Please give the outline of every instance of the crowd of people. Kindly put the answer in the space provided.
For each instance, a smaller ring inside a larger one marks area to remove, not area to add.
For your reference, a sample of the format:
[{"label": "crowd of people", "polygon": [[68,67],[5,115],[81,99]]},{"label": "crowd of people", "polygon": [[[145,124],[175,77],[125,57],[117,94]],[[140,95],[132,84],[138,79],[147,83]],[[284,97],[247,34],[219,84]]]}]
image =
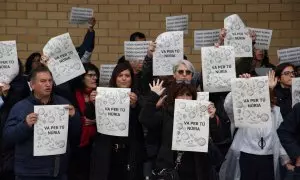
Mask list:
[{"label": "crowd of people", "polygon": [[[289,180],[300,179],[300,132],[300,104],[292,105],[292,78],[297,77],[296,67],[292,64],[283,63],[276,66],[270,63],[267,50],[254,49],[256,37],[254,33],[250,33],[253,43],[253,57],[236,59],[236,75],[240,78],[250,78],[258,75],[255,69],[263,67],[274,69],[268,73],[272,120],[265,128],[234,128],[233,106],[231,92],[210,93],[208,110],[209,116],[209,141],[208,153],[172,151],[172,137],[175,99],[196,100],[197,92],[203,89],[201,72],[197,72],[185,55],[173,68],[173,75],[156,77],[152,73],[153,63],[152,58],[156,48],[156,42],[150,42],[147,54],[144,61],[127,61],[124,56],[117,60],[117,64],[112,73],[109,86],[113,88],[131,88],[130,97],[129,133],[128,137],[120,137],[105,135],[97,132],[95,111],[96,89],[99,85],[100,74],[98,69],[90,60],[94,47],[95,32],[93,28],[96,22],[93,18],[83,41],[77,49],[85,70],[84,74],[63,84],[55,85],[52,75],[47,67],[48,57],[35,51],[26,60],[24,71],[19,59],[19,73],[10,84],[1,84],[0,89],[0,118],[1,122],[0,133],[1,142],[0,180],[105,180],[141,180],[145,179],[160,180],[216,180],[221,179],[232,180],[236,179],[245,180]],[[34,110],[34,105],[59,105],[68,103],[69,117],[68,144],[66,154],[47,156],[33,156],[33,129],[38,117]],[[130,41],[146,41],[144,33],[135,32],[130,37]],[[222,29],[216,47],[221,46],[226,35],[226,29]]]}]

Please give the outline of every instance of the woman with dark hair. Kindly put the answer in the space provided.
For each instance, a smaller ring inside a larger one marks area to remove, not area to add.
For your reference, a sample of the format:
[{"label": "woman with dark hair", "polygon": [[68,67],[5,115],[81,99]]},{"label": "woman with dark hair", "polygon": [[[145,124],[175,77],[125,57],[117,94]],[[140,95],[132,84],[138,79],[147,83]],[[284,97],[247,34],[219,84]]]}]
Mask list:
[{"label": "woman with dark hair", "polygon": [[[177,83],[172,84],[165,102],[162,108],[158,109],[156,108],[156,104],[158,101],[164,90],[163,86],[163,80],[161,83],[158,79],[156,83],[154,81],[152,86],[150,86],[151,91],[148,97],[147,96],[147,101],[140,114],[140,121],[148,130],[160,129],[160,137],[161,141],[153,173],[153,179],[155,180],[162,179],[171,180],[172,177],[176,180],[182,179],[187,180],[194,180],[199,179],[204,180],[209,179],[209,172],[211,169],[211,165],[208,159],[208,155],[204,153],[188,152],[181,153],[181,152],[172,151],[171,145],[172,143],[172,133],[173,127],[174,109],[175,99],[179,99],[196,100],[197,95],[195,86],[190,84],[181,83]],[[179,164],[175,163],[180,156],[180,160]]]},{"label": "woman with dark hair", "polygon": [[109,86],[113,88],[131,88],[131,93],[129,94],[130,100],[129,130],[129,137],[120,137],[110,136],[98,133],[97,133],[93,147],[92,153],[91,174],[91,180],[115,180],[119,179],[126,180],[139,180],[143,179],[143,167],[144,151],[143,132],[142,127],[138,120],[139,110],[138,99],[134,89],[134,81],[133,79],[134,75],[133,71],[131,67],[128,63],[119,63],[113,71]]},{"label": "woman with dark hair", "polygon": [[292,95],[291,90],[292,82],[292,78],[295,78],[297,74],[295,66],[289,63],[282,63],[277,66],[275,71],[275,75],[278,80],[278,82],[274,89],[276,97],[277,97],[277,101],[276,105],[280,107],[280,110],[283,117],[284,119],[292,110]]},{"label": "woman with dark hair", "polygon": [[27,59],[25,63],[25,70],[24,75],[29,76],[32,70],[33,70],[42,64],[40,62],[41,58],[41,54],[37,52],[34,53],[32,53]]},{"label": "woman with dark hair", "polygon": [[[220,171],[220,180],[227,180],[237,179],[244,180],[280,180],[279,161],[281,158],[281,164],[285,166],[288,169],[293,169],[290,160],[280,142],[276,131],[280,124],[283,120],[280,112],[280,108],[275,105],[275,97],[272,90],[277,83],[272,72],[270,72],[269,75],[270,100],[271,110],[271,120],[266,127],[256,128],[238,128],[231,146],[226,156],[226,160],[223,164]],[[231,121],[234,122],[233,111],[233,104],[232,95],[230,92],[225,99],[224,107]],[[242,74],[239,78],[250,78],[251,74]]]},{"label": "woman with dark hair", "polygon": [[84,180],[89,179],[90,167],[90,158],[93,141],[94,136],[96,135],[95,114],[95,105],[96,89],[99,84],[99,69],[94,65],[90,63],[84,63],[83,65],[86,73],[78,77],[72,82],[72,86],[74,90],[75,98],[75,105],[79,110],[81,117],[82,128],[81,131],[80,143],[75,147],[73,147],[71,156],[70,160],[69,179],[76,180]]}]

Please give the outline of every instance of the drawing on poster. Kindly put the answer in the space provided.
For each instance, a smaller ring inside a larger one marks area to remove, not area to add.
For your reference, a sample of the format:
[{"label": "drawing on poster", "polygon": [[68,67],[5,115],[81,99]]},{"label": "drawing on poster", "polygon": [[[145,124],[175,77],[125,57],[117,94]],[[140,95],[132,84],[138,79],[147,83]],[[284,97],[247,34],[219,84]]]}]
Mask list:
[{"label": "drawing on poster", "polygon": [[290,63],[296,66],[300,66],[300,47],[295,47],[293,48],[283,49],[277,50],[277,53],[280,63]]},{"label": "drawing on poster", "polygon": [[233,46],[235,51],[235,57],[251,57],[253,56],[252,47],[252,40],[250,36],[248,30],[244,29],[245,30],[237,31],[232,31],[226,35],[224,42],[224,45],[227,46]]},{"label": "drawing on poster", "polygon": [[271,42],[272,36],[272,30],[268,29],[251,28],[246,28],[248,29],[255,32],[256,36],[256,38],[254,46],[257,49],[268,50]]},{"label": "drawing on poster", "polygon": [[216,29],[214,30],[200,30],[194,31],[194,49],[197,50],[201,50],[201,47],[215,46],[213,45],[217,42],[218,42],[219,39],[220,29]]},{"label": "drawing on poster", "polygon": [[17,52],[16,41],[0,41],[0,83],[3,83],[8,84],[17,76],[19,72],[18,57]]},{"label": "drawing on poster", "polygon": [[66,153],[67,139],[68,133],[69,111],[66,107],[69,105],[42,105],[40,106],[34,106],[34,112],[38,114],[38,119],[34,126],[34,156],[43,156],[63,154]]},{"label": "drawing on poster", "polygon": [[300,102],[300,78],[292,78],[292,106],[293,106],[298,103]]},{"label": "drawing on poster", "polygon": [[245,25],[242,20],[237,14],[234,14],[229,16],[224,19],[224,27],[227,31],[227,33],[228,33],[232,31],[239,31],[244,29],[245,27]]},{"label": "drawing on poster", "polygon": [[184,31],[184,34],[188,34],[188,15],[182,15],[178,16],[174,16],[166,17],[166,31]]},{"label": "drawing on poster", "polygon": [[61,84],[70,80],[85,73],[85,71],[81,61],[77,52],[74,46],[70,36],[68,32],[64,34],[60,35],[53,38],[48,41],[43,50],[44,54],[49,57],[48,67],[51,72],[52,72],[53,78],[56,84],[57,85]]},{"label": "drawing on poster", "polygon": [[209,101],[209,92],[197,92],[197,100],[202,101]]},{"label": "drawing on poster", "polygon": [[93,9],[88,8],[72,7],[71,12],[70,19],[70,23],[73,24],[84,24],[88,23],[89,19],[93,17]]},{"label": "drawing on poster", "polygon": [[247,79],[243,78],[237,78],[232,81],[232,93],[234,114],[235,126],[238,127],[243,127],[258,128],[267,127],[268,123],[271,119],[271,111],[269,91],[268,78],[267,76],[262,76],[260,77],[255,77]]},{"label": "drawing on poster", "polygon": [[129,123],[129,119],[130,99],[128,93],[130,93],[130,88],[113,88],[97,87],[96,108],[96,115],[97,131],[100,133],[113,136],[118,136],[127,137],[128,135]]},{"label": "drawing on poster", "polygon": [[116,66],[116,64],[102,64],[100,67],[100,71],[99,86],[102,87],[107,87],[109,86],[109,82],[111,78],[112,74],[113,71]]},{"label": "drawing on poster", "polygon": [[233,47],[229,46],[220,46],[219,48],[213,47],[203,47],[201,50],[202,63],[203,83],[203,87],[204,91],[209,92],[223,92],[230,91],[231,89],[231,79],[235,78],[236,76],[235,63],[235,53]]},{"label": "drawing on poster", "polygon": [[174,118],[173,131],[172,150],[186,151],[203,152],[207,152],[208,150],[209,121],[208,109],[209,101],[204,101],[184,100],[176,99],[175,102]]},{"label": "drawing on poster", "polygon": [[155,52],[153,54],[153,75],[155,76],[159,75],[163,76],[168,75],[172,75],[173,73],[173,67],[178,61],[183,59],[183,32],[181,31],[174,31],[170,32],[166,32],[159,35],[156,40],[157,45],[156,48]]},{"label": "drawing on poster", "polygon": [[124,51],[125,59],[128,61],[144,60],[146,55],[147,55],[147,51],[150,44],[150,41],[124,41]]}]

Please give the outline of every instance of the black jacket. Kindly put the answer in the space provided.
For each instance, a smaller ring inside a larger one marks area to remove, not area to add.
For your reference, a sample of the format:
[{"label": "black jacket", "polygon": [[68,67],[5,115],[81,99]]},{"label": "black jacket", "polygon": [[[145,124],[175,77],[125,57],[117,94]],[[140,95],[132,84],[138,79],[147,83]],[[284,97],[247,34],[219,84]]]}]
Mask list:
[{"label": "black jacket", "polygon": [[276,99],[277,97],[276,104],[276,105],[280,107],[280,110],[283,118],[285,118],[292,110],[292,96],[291,89],[289,88],[282,88],[280,84],[279,84],[274,88]]},{"label": "black jacket", "polygon": [[129,131],[129,137],[120,137],[110,136],[98,133],[95,138],[92,151],[91,160],[91,171],[90,180],[107,180],[110,171],[111,157],[113,146],[116,140],[121,141],[126,144],[129,151],[128,156],[128,162],[130,167],[130,171],[128,177],[124,177],[124,179],[131,180],[138,180],[142,179],[143,167],[143,162],[145,158],[144,139],[142,127],[138,120],[139,108],[130,108]]},{"label": "black jacket", "polygon": [[300,156],[300,130],[299,132],[300,126],[300,103],[297,103],[292,109],[291,113],[287,115],[283,122],[281,124],[277,131],[280,141],[282,145],[291,159],[295,159],[295,158]]},{"label": "black jacket", "polygon": [[[156,109],[156,104],[160,97],[155,93],[151,91],[147,102],[143,108],[140,115],[140,122],[147,128],[151,130],[157,129],[161,129],[161,144],[159,150],[158,156],[157,156],[155,168],[160,170],[166,168],[171,169],[175,167],[175,161],[176,155],[175,151],[171,150],[172,145],[173,117],[174,111],[174,107],[170,106],[166,108],[160,110]],[[193,173],[196,175],[195,179],[200,180],[205,180],[209,179],[209,166],[207,154],[203,153],[185,152],[183,156],[182,162],[179,169],[179,173],[183,168],[186,173],[190,175]]]}]

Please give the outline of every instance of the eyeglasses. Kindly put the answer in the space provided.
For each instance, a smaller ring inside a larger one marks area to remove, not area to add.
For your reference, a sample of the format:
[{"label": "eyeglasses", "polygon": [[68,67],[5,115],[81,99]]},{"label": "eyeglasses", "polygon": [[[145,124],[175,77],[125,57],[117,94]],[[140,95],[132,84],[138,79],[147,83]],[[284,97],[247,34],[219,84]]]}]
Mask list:
[{"label": "eyeglasses", "polygon": [[293,75],[294,76],[298,75],[297,74],[297,72],[293,71],[286,71],[282,73],[282,75],[289,76]]},{"label": "eyeglasses", "polygon": [[85,74],[90,78],[94,78],[92,77],[97,78],[97,74]]},{"label": "eyeglasses", "polygon": [[191,75],[193,73],[189,70],[178,70],[178,72],[177,70],[178,74],[183,75],[185,73],[187,75]]}]

